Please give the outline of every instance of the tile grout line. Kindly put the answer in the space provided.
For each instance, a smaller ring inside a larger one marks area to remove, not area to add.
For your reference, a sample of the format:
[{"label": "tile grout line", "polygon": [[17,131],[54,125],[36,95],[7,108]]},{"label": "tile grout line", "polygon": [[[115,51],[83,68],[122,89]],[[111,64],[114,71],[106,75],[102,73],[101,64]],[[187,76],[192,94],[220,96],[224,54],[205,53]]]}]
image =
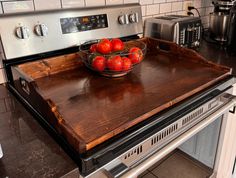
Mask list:
[{"label": "tile grout line", "polygon": [[158,176],[153,173],[153,172],[148,170],[148,172],[154,176],[156,178],[158,178]]}]

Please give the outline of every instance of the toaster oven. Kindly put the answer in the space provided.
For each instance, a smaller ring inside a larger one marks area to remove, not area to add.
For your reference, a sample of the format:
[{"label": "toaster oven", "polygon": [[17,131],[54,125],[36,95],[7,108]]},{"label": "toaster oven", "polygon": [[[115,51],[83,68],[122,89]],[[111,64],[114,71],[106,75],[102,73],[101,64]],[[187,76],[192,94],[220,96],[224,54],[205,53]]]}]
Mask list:
[{"label": "toaster oven", "polygon": [[198,17],[187,16],[177,15],[167,15],[169,16],[164,16],[149,18],[145,20],[144,36],[156,38],[174,42],[184,47],[193,48],[199,47],[200,43],[201,35],[201,19]]}]

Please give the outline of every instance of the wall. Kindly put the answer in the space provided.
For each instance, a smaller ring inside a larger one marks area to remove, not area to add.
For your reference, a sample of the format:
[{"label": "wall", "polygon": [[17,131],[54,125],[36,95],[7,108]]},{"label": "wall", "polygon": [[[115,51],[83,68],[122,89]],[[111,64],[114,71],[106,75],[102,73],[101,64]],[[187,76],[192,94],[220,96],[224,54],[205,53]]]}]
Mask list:
[{"label": "wall", "polygon": [[135,3],[139,2],[142,6],[142,10],[144,18],[155,16],[169,14],[186,14],[186,11],[184,11],[184,4],[187,2],[192,2],[196,8],[198,8],[201,14],[204,26],[208,26],[208,15],[213,9],[211,4],[211,0],[20,0],[16,1],[8,0],[0,0],[1,4],[0,9],[0,13],[13,13],[18,12],[33,11],[49,9],[55,9],[75,7],[101,6],[117,4],[122,4]]}]

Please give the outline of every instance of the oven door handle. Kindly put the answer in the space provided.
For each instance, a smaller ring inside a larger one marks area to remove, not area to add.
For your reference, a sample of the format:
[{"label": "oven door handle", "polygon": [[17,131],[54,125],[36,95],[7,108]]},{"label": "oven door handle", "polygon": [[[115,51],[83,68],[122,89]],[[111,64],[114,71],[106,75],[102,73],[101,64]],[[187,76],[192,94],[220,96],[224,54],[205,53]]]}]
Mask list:
[{"label": "oven door handle", "polygon": [[[176,139],[171,142],[151,156],[139,164],[132,168],[121,176],[118,175],[121,174],[117,171],[115,171],[118,176],[114,175],[114,172],[114,171],[109,175],[113,175],[108,177],[134,178],[135,178],[153,165],[171,152],[194,135],[213,122],[222,115],[227,112],[233,107],[235,107],[236,103],[236,96],[234,96],[230,101],[218,110],[212,114],[207,117],[199,123],[181,135]],[[110,170],[106,170],[107,173]]]}]

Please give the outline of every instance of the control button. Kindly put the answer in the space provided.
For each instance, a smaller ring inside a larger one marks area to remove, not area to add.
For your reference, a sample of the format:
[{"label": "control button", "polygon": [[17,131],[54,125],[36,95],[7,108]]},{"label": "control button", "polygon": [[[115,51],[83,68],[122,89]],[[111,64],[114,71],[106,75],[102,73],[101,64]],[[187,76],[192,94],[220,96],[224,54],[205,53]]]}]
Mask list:
[{"label": "control button", "polygon": [[21,27],[17,27],[15,31],[17,37],[21,39],[25,39],[29,38],[29,29],[28,28],[24,26],[19,26]]},{"label": "control button", "polygon": [[136,18],[135,14],[130,14],[129,17],[129,22],[134,23],[136,22]]},{"label": "control button", "polygon": [[118,20],[119,24],[124,25],[125,23],[125,17],[126,16],[122,15],[118,17]]},{"label": "control button", "polygon": [[37,36],[47,36],[48,32],[48,29],[46,25],[44,24],[39,24],[35,26],[35,32]]},{"label": "control button", "polygon": [[136,19],[136,23],[140,22],[139,21],[139,15],[136,11],[135,15]]},{"label": "control button", "polygon": [[125,24],[129,24],[129,19],[128,14],[123,15],[125,16]]},{"label": "control button", "polygon": [[118,17],[118,20],[119,24],[124,25],[125,24],[129,24],[129,18],[127,14],[123,15],[122,15]]}]

